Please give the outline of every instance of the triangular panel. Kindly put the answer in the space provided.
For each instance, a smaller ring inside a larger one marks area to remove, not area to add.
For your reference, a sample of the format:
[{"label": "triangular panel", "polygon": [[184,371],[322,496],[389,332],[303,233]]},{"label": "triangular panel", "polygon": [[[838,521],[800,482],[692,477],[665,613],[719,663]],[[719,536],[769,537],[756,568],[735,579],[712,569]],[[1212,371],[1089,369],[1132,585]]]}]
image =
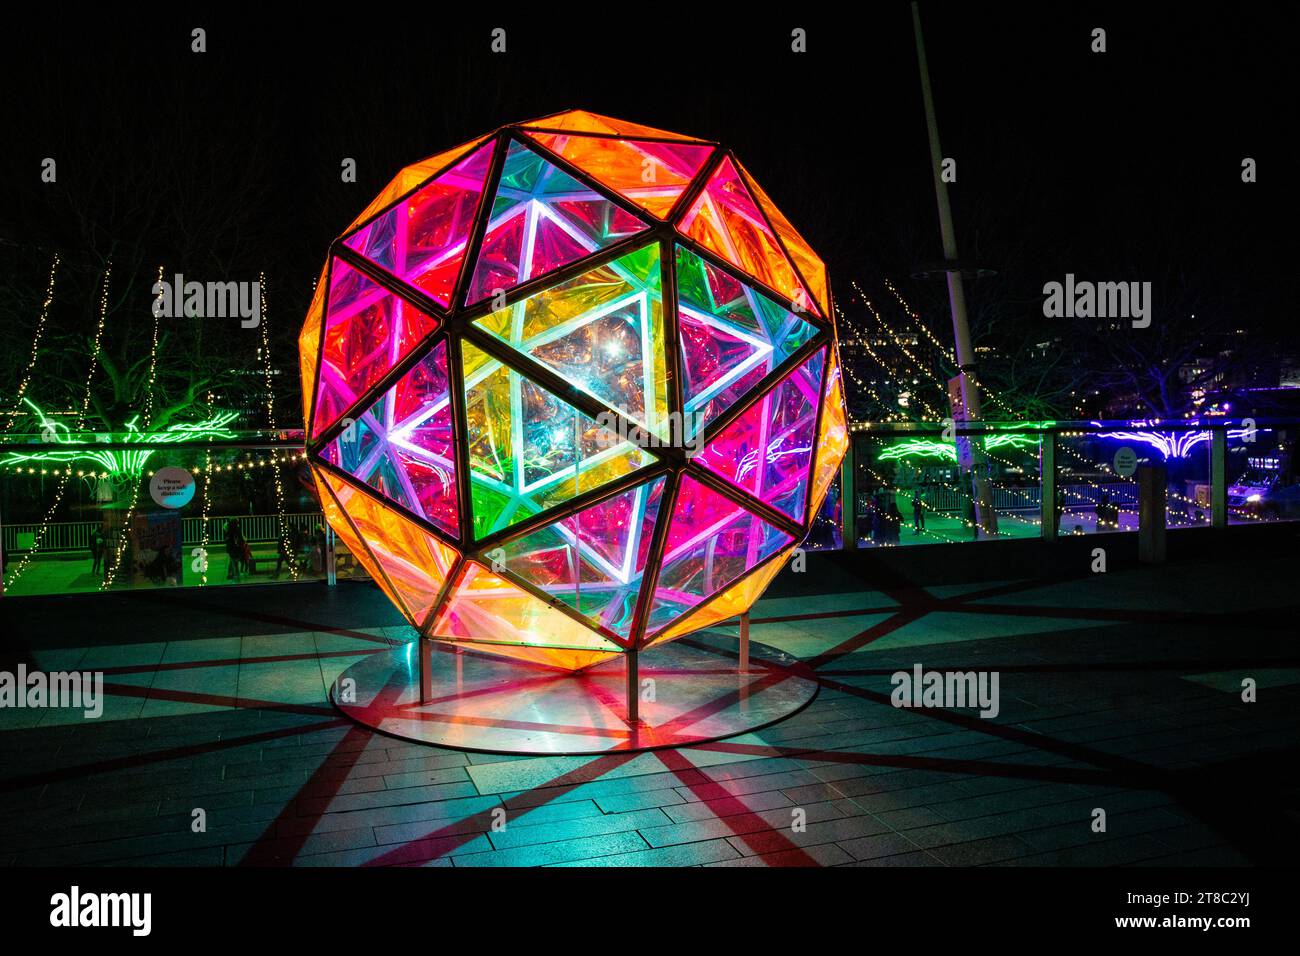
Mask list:
[{"label": "triangular panel", "polygon": [[763,216],[756,201],[729,156],[721,162],[710,177],[704,189],[686,212],[679,225],[682,232],[757,280],[780,293],[809,312],[819,309],[807,292]]},{"label": "triangular panel", "polygon": [[474,561],[467,561],[451,593],[434,620],[430,633],[439,639],[483,643],[493,653],[571,668],[581,667],[612,657],[621,650],[618,645]]},{"label": "triangular panel", "polygon": [[790,548],[729,587],[656,636],[650,643],[659,644],[733,618],[749,610],[784,567],[795,548]]},{"label": "triangular panel", "polygon": [[679,247],[676,253],[678,305],[687,435],[695,434],[720,413],[746,398],[758,384],[793,352],[816,334],[817,328],[757,290],[741,282],[687,248]]},{"label": "triangular panel", "polygon": [[790,223],[744,166],[736,162],[748,186],[766,214],[790,257],[794,262],[815,299],[822,315],[829,315],[829,289],[825,265],[810,246]]},{"label": "triangular panel", "polygon": [[650,635],[670,625],[684,613],[723,589],[760,562],[793,543],[793,537],[748,511],[687,473],[683,477],[668,529],[661,570],[649,608],[646,633]]},{"label": "triangular panel", "polygon": [[316,437],[329,427],[370,388],[404,358],[437,327],[438,321],[387,290],[335,256],[332,261],[320,369],[311,436]]},{"label": "triangular panel", "polygon": [[322,470],[310,468],[323,514],[329,526],[346,547],[348,552],[366,571],[369,576],[399,610],[414,626],[419,624],[410,617],[403,603],[381,573],[377,562],[359,538],[355,529],[338,504],[322,476]]},{"label": "triangular panel", "polygon": [[630,636],[635,608],[666,479],[662,476],[612,496],[527,535],[508,542],[492,552],[494,570],[508,576],[515,576],[570,606],[597,625],[625,639]]},{"label": "triangular panel", "polygon": [[478,320],[478,325],[521,352],[547,366],[569,382],[665,440],[668,436],[668,382],[660,276],[659,245],[654,243],[550,289],[538,293]]},{"label": "triangular panel", "polygon": [[519,124],[525,128],[554,130],[575,133],[583,133],[622,137],[664,139],[687,142],[701,142],[683,135],[582,110],[572,110]]},{"label": "triangular panel", "polygon": [[456,161],[485,140],[484,136],[439,153],[404,168],[393,178],[385,188],[348,226],[344,235],[371,219],[402,196]]},{"label": "triangular panel", "polygon": [[400,280],[418,288],[445,308],[449,306],[471,234],[493,154],[493,142],[488,142],[344,240],[344,244]]},{"label": "triangular panel", "polygon": [[714,150],[709,145],[649,140],[632,140],[543,132],[528,132],[532,138],[620,195],[661,219],[666,218],[678,199]]},{"label": "triangular panel", "polygon": [[315,287],[305,322],[298,338],[300,368],[302,388],[303,422],[305,428],[310,419],[316,384],[316,369],[320,350],[321,330],[325,307],[328,267],[322,271]]},{"label": "triangular panel", "polygon": [[[337,476],[321,470],[321,474],[341,507],[364,542],[370,559],[377,563],[383,576],[370,567],[372,577],[396,591],[398,605],[414,625],[419,626],[429,614],[459,555],[455,549],[419,528],[392,509],[386,507]],[[356,555],[358,542],[344,541]]]},{"label": "triangular panel", "polygon": [[463,349],[468,444],[471,470],[473,533],[479,539],[624,476],[655,461],[652,454],[624,439],[532,380],[464,340]]},{"label": "triangular panel", "polygon": [[500,180],[489,211],[489,220],[465,302],[472,304],[574,262],[648,228],[648,224],[637,218],[606,196],[587,187],[521,143],[511,141]]},{"label": "triangular panel", "polygon": [[826,393],[817,442],[817,456],[811,484],[810,514],[815,514],[833,483],[850,442],[850,437],[848,432],[840,367],[833,350],[830,359]]},{"label": "triangular panel", "polygon": [[747,493],[801,523],[804,517],[810,467],[813,459],[823,369],[826,351],[824,347],[790,373],[723,429],[693,459]]},{"label": "triangular panel", "polygon": [[376,489],[380,494],[414,514],[431,522],[452,537],[458,537],[458,509],[454,441],[449,396],[446,343],[442,341],[357,419],[321,450],[322,458]]}]

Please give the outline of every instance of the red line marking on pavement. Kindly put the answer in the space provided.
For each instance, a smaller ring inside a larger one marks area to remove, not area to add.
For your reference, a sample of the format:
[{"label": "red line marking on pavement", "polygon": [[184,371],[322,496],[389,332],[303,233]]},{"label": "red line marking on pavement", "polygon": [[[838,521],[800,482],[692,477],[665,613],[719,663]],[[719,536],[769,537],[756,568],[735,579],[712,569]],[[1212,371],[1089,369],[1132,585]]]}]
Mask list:
[{"label": "red line marking on pavement", "polygon": [[[722,798],[710,797],[707,802],[729,812],[717,815],[717,820],[731,829],[734,835],[756,854],[778,852],[786,853],[781,866],[819,866],[818,862],[783,832],[734,796]],[[692,791],[699,800],[704,801],[703,788],[708,785],[691,781],[685,771],[699,771],[683,754],[675,750],[662,750],[653,752],[663,765],[681,781],[681,785]],[[781,844],[775,850],[771,845],[772,841]],[[760,833],[764,839],[761,847],[758,842]],[[745,821],[749,826],[743,827],[739,821]]]},{"label": "red line marking on pavement", "polygon": [[816,670],[825,664],[852,653],[869,644],[925,616],[929,611],[917,609],[901,609],[882,621],[878,622],[856,635],[827,650],[820,653],[808,660],[808,666]]},{"label": "red line marking on pavement", "polygon": [[[241,859],[239,866],[285,866],[291,864],[314,831],[315,825],[327,810],[329,802],[336,797],[364,750],[364,743],[374,736],[373,732],[348,721],[350,729],[316,768],[306,782],[285,805]],[[390,706],[405,687],[401,684],[389,683],[379,690],[370,706]],[[301,832],[285,836],[278,835],[282,824],[292,818],[308,815],[314,821],[310,827],[303,827]],[[319,800],[321,808],[318,812],[302,812],[308,800]]]},{"label": "red line marking on pavement", "polygon": [[151,763],[177,759],[309,733],[349,724],[346,719],[341,717],[326,722],[282,729],[200,744],[187,745],[170,749],[29,774],[0,781],[0,793],[63,781],[82,778],[88,775],[104,773],[147,765]]},{"label": "red line marking on pavement", "polygon": [[716,741],[699,745],[699,749],[756,756],[794,758],[832,763],[897,767],[901,769],[917,769],[966,774],[976,774],[1017,779],[1031,779],[1043,781],[1105,786],[1117,784],[1114,775],[1106,771],[1066,767],[1049,767],[988,761],[927,757],[920,755],[902,755],[822,750]]},{"label": "red line marking on pavement", "polygon": [[178,691],[134,685],[104,683],[103,688],[105,693],[123,697],[155,698],[173,701],[226,707],[240,709],[255,709],[316,716],[333,717],[335,712],[330,708],[308,705],[293,704],[191,691]]},{"label": "red line marking on pavement", "polygon": [[[362,865],[370,867],[421,863],[447,855],[457,847],[465,845],[477,836],[490,831],[493,820],[492,811],[497,808],[489,808],[464,819],[433,830],[421,837],[389,849]],[[637,757],[639,753],[611,753],[599,757],[587,763],[526,791],[529,795],[540,795],[542,799],[518,810],[520,816],[548,803],[567,792],[576,785],[593,781]],[[475,829],[467,830],[463,829],[468,821]]]}]

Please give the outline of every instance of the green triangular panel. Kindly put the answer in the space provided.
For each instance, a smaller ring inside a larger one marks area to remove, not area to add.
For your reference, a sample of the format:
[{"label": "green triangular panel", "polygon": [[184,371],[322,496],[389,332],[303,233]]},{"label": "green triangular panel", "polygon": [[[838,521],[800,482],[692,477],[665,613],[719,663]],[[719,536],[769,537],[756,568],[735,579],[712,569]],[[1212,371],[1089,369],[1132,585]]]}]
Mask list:
[{"label": "green triangular panel", "polygon": [[512,347],[549,367],[573,386],[589,394],[666,441],[668,437],[668,377],[665,353],[659,246],[655,242],[557,286],[537,293],[476,321],[478,325]]}]

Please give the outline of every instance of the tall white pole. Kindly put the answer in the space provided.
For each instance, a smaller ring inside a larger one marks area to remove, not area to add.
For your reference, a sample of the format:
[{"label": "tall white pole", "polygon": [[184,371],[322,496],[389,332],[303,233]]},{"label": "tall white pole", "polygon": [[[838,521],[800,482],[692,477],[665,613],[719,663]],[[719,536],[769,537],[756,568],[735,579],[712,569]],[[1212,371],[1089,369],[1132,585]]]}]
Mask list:
[{"label": "tall white pole", "polygon": [[[970,338],[961,271],[956,266],[958,255],[951,209],[942,170],[943,159],[923,38],[918,3],[913,0],[911,5],[921,84],[932,164],[932,173],[937,202],[950,303],[959,381],[965,418],[973,422],[981,420],[981,409],[978,388],[968,373],[975,367],[975,358]],[[996,517],[984,468],[985,461],[981,440],[971,440],[976,521],[988,534],[996,533]]]}]

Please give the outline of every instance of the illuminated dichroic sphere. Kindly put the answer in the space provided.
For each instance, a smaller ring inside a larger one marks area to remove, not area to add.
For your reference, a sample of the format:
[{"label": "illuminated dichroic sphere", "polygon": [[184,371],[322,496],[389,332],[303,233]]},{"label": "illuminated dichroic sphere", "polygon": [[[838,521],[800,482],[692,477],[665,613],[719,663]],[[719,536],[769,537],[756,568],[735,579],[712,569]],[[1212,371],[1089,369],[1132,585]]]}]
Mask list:
[{"label": "illuminated dichroic sphere", "polygon": [[310,466],[329,525],[409,621],[431,639],[572,670],[681,636],[747,611],[802,540],[837,474],[849,441],[826,267],[732,153],[719,144],[576,110],[506,127],[403,169],[333,244],[299,340]]}]

